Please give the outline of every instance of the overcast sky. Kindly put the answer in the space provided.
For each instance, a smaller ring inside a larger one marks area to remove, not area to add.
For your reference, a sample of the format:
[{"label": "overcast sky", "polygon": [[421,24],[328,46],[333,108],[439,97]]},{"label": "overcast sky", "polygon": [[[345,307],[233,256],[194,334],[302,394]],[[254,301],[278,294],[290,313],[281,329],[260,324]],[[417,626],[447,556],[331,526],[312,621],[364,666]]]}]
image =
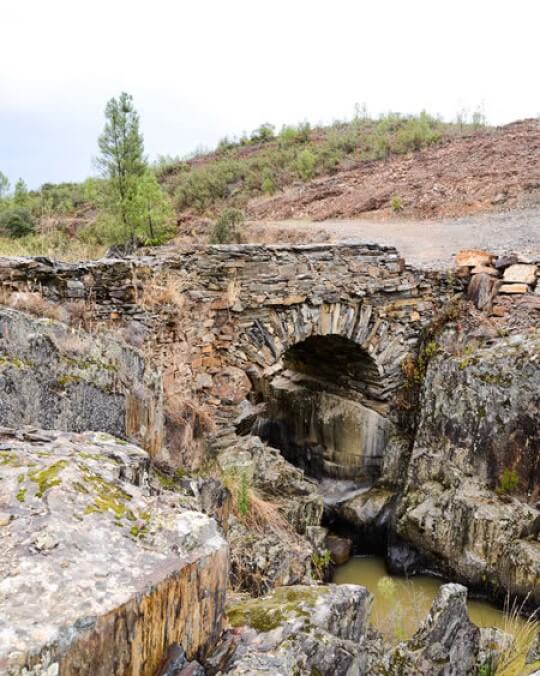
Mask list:
[{"label": "overcast sky", "polygon": [[279,125],[309,119],[313,124],[351,116],[355,102],[366,103],[370,112],[415,112],[425,109],[452,119],[460,109],[483,107],[489,122],[499,124],[540,114],[539,74],[540,58],[540,0],[266,0],[91,0],[6,0],[0,4],[0,169],[13,181],[21,175],[32,188],[46,181],[79,180],[95,172],[92,164],[106,100],[124,90],[132,94],[139,111],[148,154],[152,160],[159,154],[184,155],[199,146],[213,147],[221,137],[249,131],[266,121]]}]

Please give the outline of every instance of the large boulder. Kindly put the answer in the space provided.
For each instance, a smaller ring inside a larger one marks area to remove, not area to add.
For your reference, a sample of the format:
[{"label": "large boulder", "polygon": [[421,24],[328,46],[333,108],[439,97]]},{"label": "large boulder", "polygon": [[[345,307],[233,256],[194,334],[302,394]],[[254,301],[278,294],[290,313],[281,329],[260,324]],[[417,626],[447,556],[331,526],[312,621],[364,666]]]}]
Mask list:
[{"label": "large boulder", "polygon": [[288,676],[292,674],[318,674],[326,676],[367,673],[362,665],[364,660],[359,648],[368,631],[368,616],[372,598],[365,588],[356,585],[326,586],[297,586],[276,589],[269,597],[239,602],[230,606],[227,613],[228,621],[237,635],[237,644],[232,656],[219,668],[223,674],[266,674],[274,676]]},{"label": "large boulder", "polygon": [[103,433],[71,433],[37,430],[12,431],[0,429],[0,536],[2,543],[0,550],[0,672],[7,675],[76,674],[83,676],[111,676],[129,673],[153,676],[174,644],[181,645],[190,659],[211,649],[220,635],[228,576],[228,549],[213,520],[202,513],[180,509],[176,492],[162,491],[155,495],[148,489],[149,456],[142,449]]},{"label": "large boulder", "polygon": [[43,428],[79,432],[89,430],[106,432],[140,445],[153,455],[161,448],[163,437],[162,388],[160,375],[146,366],[141,353],[119,341],[101,334],[91,335],[49,319],[39,319],[18,311],[2,308],[0,312],[0,425],[15,427],[32,424]]},{"label": "large boulder", "polygon": [[492,339],[487,345],[475,347],[473,341],[458,355],[443,353],[431,361],[426,374],[420,406],[421,415],[409,468],[409,485],[416,486],[432,479],[450,486],[459,486],[464,476],[474,476],[491,489],[496,489],[506,469],[513,470],[518,477],[515,493],[526,497],[540,496],[540,335],[531,334],[515,334],[505,338]]}]

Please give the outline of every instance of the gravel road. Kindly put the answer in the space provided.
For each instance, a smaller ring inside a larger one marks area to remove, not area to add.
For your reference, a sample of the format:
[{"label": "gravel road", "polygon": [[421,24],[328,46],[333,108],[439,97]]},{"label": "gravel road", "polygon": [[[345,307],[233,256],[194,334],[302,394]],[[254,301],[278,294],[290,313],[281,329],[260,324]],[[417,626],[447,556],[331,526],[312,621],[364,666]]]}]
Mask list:
[{"label": "gravel road", "polygon": [[266,222],[265,228],[291,229],[306,234],[306,242],[310,241],[309,232],[325,231],[330,235],[331,241],[357,240],[395,246],[407,262],[420,267],[443,269],[453,266],[453,257],[457,251],[467,248],[477,248],[499,253],[515,251],[533,258],[540,258],[540,208],[527,208],[502,212],[479,214],[453,219],[434,221],[425,221],[394,220],[378,221],[363,219],[331,220],[315,222],[300,220]]}]

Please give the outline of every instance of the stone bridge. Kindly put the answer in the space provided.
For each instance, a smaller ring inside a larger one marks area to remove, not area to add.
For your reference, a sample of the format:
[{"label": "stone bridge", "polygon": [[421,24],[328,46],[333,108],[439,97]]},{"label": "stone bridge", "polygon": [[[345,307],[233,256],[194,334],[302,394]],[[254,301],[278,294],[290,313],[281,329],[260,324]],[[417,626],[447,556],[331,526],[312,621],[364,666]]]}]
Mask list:
[{"label": "stone bridge", "polygon": [[[326,459],[311,463],[320,471],[349,476],[344,467],[358,468],[358,454],[353,447],[361,436],[365,449],[360,455],[365,465],[366,448],[373,446],[377,458],[388,426],[382,421],[391,418],[393,398],[403,382],[401,363],[407,354],[416,354],[424,329],[461,288],[461,282],[448,274],[414,269],[406,264],[394,248],[353,242],[337,244],[295,245],[243,245],[202,247],[149,256],[78,263],[57,263],[44,258],[0,258],[0,283],[9,292],[40,294],[48,300],[65,304],[85,301],[87,316],[110,325],[141,325],[161,349],[166,388],[173,392],[175,379],[187,372],[194,388],[217,409],[218,433],[225,437],[234,431],[231,423],[239,414],[241,400],[250,399],[252,406],[271,401],[272,417],[286,419],[278,428],[262,424],[262,432],[278,446],[286,443],[275,436],[285,436],[293,447],[322,447]],[[175,328],[169,331],[160,313],[159,302],[168,303],[164,293],[162,301],[148,302],[148,291],[159,277],[162,286],[180,289],[187,303]],[[303,429],[291,417],[300,398],[302,402]],[[246,374],[239,396],[227,382],[241,379]],[[275,379],[288,373],[288,383]],[[325,417],[331,420],[322,425],[316,423]]]}]

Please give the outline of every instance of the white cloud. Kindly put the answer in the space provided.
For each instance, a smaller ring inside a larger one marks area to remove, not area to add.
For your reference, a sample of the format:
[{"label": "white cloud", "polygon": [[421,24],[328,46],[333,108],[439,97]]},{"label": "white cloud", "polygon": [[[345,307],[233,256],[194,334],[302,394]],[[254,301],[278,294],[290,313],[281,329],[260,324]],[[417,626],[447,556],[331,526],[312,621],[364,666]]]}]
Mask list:
[{"label": "white cloud", "polygon": [[[27,175],[34,184],[47,179],[79,178],[89,171],[89,149],[94,147],[106,100],[124,89],[133,94],[140,112],[149,153],[184,153],[200,144],[211,145],[222,135],[249,130],[266,120],[279,124],[308,118],[314,123],[352,114],[354,102],[366,102],[370,111],[417,111],[424,108],[452,118],[462,107],[473,109],[483,103],[488,119],[496,124],[540,113],[537,89],[539,58],[537,35],[540,13],[538,0],[453,0],[389,0],[385,2],[280,0],[265,3],[243,0],[156,0],[152,1],[96,0],[90,3],[73,0],[18,0],[2,6],[2,38],[0,45],[0,153],[5,152],[1,135],[12,135],[7,122],[17,115],[21,121],[47,129],[48,120],[56,130],[57,155],[26,126],[28,136],[36,136],[36,172],[27,155],[18,157],[11,138],[8,157],[0,156],[0,168],[9,165],[11,173]],[[74,161],[73,144],[76,140],[83,156]],[[65,138],[57,127],[61,119]],[[16,134],[25,133],[18,123]]]}]

